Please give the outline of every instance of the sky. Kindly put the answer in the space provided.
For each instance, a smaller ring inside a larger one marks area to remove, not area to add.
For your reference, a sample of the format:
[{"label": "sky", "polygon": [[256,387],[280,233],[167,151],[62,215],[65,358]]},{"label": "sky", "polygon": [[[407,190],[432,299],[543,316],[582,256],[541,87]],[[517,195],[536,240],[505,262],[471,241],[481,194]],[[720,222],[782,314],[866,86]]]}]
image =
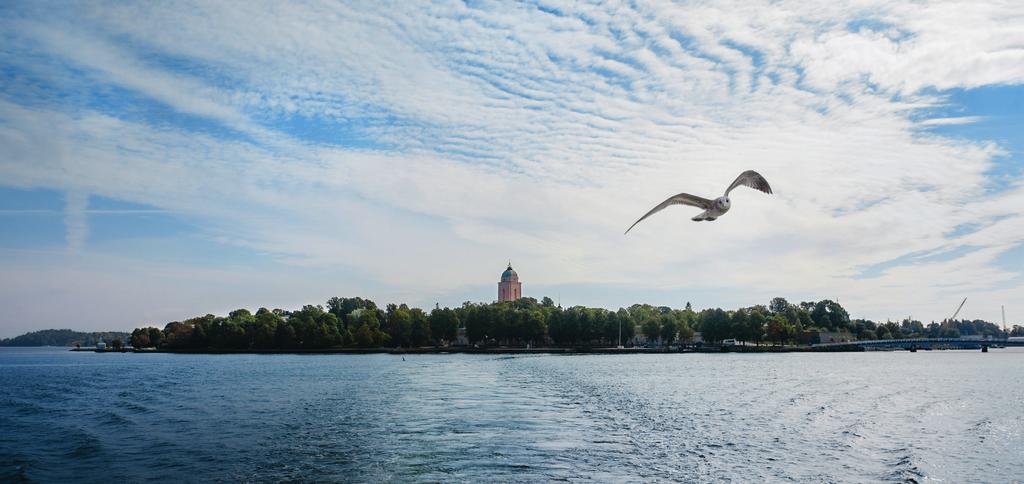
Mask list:
[{"label": "sky", "polygon": [[[1012,325],[1024,316],[1024,3],[1017,1],[661,2],[272,2],[44,2],[0,2],[0,314],[0,338],[42,328],[121,330],[239,308],[296,308],[342,295],[427,307],[496,300],[496,284],[509,259],[522,278],[524,295],[610,309],[637,303],[699,308],[762,305],[777,295],[796,301],[834,299],[859,318],[942,320],[967,296],[961,317],[999,321],[1002,304]],[[747,168],[760,172],[773,185],[773,196],[742,187],[731,193],[732,211],[715,222],[692,223],[693,207],[671,207],[622,234],[633,221],[670,195],[685,191],[713,199]]]}]

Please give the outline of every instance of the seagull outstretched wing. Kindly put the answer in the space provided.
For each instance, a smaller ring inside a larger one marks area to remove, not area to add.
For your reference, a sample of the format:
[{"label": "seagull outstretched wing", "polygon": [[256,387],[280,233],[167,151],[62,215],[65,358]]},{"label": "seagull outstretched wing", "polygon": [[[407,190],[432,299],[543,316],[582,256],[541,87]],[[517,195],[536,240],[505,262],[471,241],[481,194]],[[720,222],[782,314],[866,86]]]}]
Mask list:
[{"label": "seagull outstretched wing", "polygon": [[671,205],[676,205],[676,204],[693,206],[706,210],[710,208],[713,202],[707,199],[686,193],[680,193],[667,199],[652,209],[627,229],[626,234],[636,225],[645,219]]},{"label": "seagull outstretched wing", "polygon": [[751,170],[747,170],[738,176],[725,192],[726,197],[735,188],[741,185],[756,189],[765,193],[771,194],[772,192],[771,188],[765,178],[755,171]]}]

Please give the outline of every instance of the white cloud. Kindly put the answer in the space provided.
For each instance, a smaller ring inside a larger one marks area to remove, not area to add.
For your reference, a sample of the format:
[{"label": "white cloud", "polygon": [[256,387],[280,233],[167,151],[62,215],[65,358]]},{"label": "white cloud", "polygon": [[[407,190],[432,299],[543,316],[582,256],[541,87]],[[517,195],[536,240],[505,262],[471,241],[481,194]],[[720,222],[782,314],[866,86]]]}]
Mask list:
[{"label": "white cloud", "polygon": [[[343,5],[223,4],[202,2],[138,6],[116,3],[0,23],[15,52],[54,56],[75,68],[64,88],[116,85],[188,115],[207,118],[252,139],[229,139],[172,125],[111,115],[102,106],[79,110],[0,99],[0,140],[8,152],[0,161],[6,185],[47,187],[130,200],[199,219],[209,236],[271,255],[296,267],[340,267],[374,283],[374,296],[402,295],[422,305],[478,285],[487,285],[508,256],[517,262],[527,286],[597,282],[686,291],[709,286],[724,288],[747,304],[778,294],[796,299],[838,297],[859,316],[942,318],[951,292],[1024,294],[1013,270],[997,265],[997,256],[1024,240],[1012,219],[993,220],[1022,206],[1020,184],[998,195],[987,195],[985,174],[1001,151],[997,144],[947,139],[920,131],[920,127],[977,121],[972,117],[913,121],[914,109],[944,102],[922,90],[1024,82],[1018,27],[1024,13],[1016,3],[899,4],[871,2],[704,5],[559,5],[560,16],[526,5]],[[691,224],[686,209],[665,210],[623,239],[620,232],[651,206],[681,189],[712,196],[748,167],[759,170],[772,182],[776,195],[734,192],[735,210],[718,224]],[[325,144],[277,129],[276,121],[290,116],[372,142],[377,150]],[[855,278],[864,268],[914,252],[948,250],[965,244],[981,248],[954,260],[893,267],[874,278]],[[980,222],[982,230],[952,241],[946,236],[953,226]],[[8,54],[12,67],[31,70],[35,57]],[[594,299],[588,305],[626,304]]]},{"label": "white cloud", "polygon": [[983,116],[962,116],[958,117],[932,118],[921,121],[920,124],[924,126],[940,126],[955,125],[976,123],[985,119]]}]

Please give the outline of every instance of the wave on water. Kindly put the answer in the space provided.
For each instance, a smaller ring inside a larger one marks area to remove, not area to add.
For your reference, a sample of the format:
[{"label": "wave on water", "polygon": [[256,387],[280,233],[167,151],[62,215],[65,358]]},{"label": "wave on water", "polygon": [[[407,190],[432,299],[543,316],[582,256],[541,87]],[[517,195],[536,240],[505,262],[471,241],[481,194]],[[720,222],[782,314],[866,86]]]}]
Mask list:
[{"label": "wave on water", "polygon": [[[94,366],[57,365],[5,366],[0,356],[0,482],[66,482],[105,469],[110,480],[231,481],[446,481],[493,482],[583,480],[619,482],[642,481],[798,481],[803,482],[880,481],[1008,482],[1023,475],[1024,423],[1006,412],[1023,392],[1024,359],[958,355],[857,354],[539,355],[417,355],[402,359],[354,355],[304,355],[254,359],[247,355],[131,355]],[[104,355],[59,355],[60,362],[93,361]],[[936,373],[955,383],[936,391]]]},{"label": "wave on water", "polygon": [[31,462],[26,460],[16,459],[0,458],[0,482],[9,483],[27,483],[32,482],[28,472],[31,466]]},{"label": "wave on water", "polygon": [[926,478],[925,474],[919,467],[915,460],[915,457],[911,449],[905,447],[901,447],[892,450],[893,457],[887,462],[892,468],[891,472],[882,477],[883,479],[891,481],[893,480],[908,483],[916,484]]}]

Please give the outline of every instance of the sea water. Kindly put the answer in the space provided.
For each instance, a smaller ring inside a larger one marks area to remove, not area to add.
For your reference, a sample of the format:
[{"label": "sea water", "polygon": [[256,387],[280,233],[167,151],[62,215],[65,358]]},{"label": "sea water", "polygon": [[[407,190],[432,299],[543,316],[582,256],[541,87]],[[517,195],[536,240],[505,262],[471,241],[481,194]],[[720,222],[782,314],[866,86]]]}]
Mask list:
[{"label": "sea water", "polygon": [[68,352],[65,348],[0,349],[0,482],[141,481],[545,481],[549,480],[636,481],[859,481],[1011,482],[1024,480],[1024,350],[755,354],[565,355],[337,355],[195,355]]}]

